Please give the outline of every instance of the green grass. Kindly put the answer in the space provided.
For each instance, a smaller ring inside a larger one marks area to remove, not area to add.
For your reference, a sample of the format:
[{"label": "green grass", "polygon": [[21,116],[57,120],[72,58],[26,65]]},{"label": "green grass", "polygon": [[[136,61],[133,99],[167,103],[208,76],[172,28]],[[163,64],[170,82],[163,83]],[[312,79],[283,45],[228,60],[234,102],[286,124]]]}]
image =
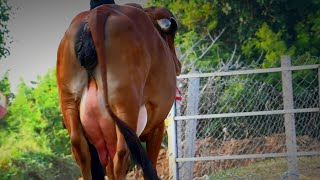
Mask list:
[{"label": "green grass", "polygon": [[[219,172],[210,176],[210,179],[222,179],[226,180],[233,179],[237,179],[260,180],[273,180],[286,179],[287,169],[287,160],[284,158],[279,158],[277,159],[266,160],[255,163],[249,165],[244,167],[234,168]],[[303,157],[299,158],[299,169],[300,175],[299,180],[313,180],[320,179],[320,156],[316,157]]]},{"label": "green grass", "polygon": [[7,134],[2,133],[0,137],[1,137],[0,152],[0,180],[36,180],[71,179],[75,179],[80,176],[79,171],[74,162],[73,157],[69,156],[59,155],[52,153],[50,149],[41,136],[33,138],[29,136],[23,136],[20,134],[13,133]]},{"label": "green grass", "polygon": [[32,152],[21,152],[13,156],[9,157],[9,161],[5,164],[4,163],[0,165],[0,179],[5,180],[45,180],[66,179],[77,179],[80,175],[78,167],[76,165],[72,156],[67,156],[63,157],[51,154],[42,153],[38,152]]}]

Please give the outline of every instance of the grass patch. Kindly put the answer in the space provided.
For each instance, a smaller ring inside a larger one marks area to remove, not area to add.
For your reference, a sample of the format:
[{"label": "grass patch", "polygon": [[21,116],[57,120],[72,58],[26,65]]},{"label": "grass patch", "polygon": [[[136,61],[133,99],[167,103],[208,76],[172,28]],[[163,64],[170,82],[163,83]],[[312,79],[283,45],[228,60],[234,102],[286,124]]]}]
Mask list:
[{"label": "grass patch", "polygon": [[36,152],[24,152],[19,155],[14,157],[11,157],[10,161],[6,164],[2,164],[0,168],[0,175],[1,179],[6,180],[43,180],[66,179],[77,179],[80,175],[79,170],[74,161],[72,156],[61,157],[53,155]]},{"label": "grass patch", "polygon": [[[273,179],[279,180],[280,179],[287,179],[287,160],[284,158],[278,158],[276,159],[266,160],[262,161],[243,167],[229,169],[225,171],[219,172],[210,176],[210,179],[248,179],[252,180]],[[314,180],[320,178],[320,157],[318,156],[316,157],[303,157],[299,158],[299,169],[300,175],[299,180]]]}]

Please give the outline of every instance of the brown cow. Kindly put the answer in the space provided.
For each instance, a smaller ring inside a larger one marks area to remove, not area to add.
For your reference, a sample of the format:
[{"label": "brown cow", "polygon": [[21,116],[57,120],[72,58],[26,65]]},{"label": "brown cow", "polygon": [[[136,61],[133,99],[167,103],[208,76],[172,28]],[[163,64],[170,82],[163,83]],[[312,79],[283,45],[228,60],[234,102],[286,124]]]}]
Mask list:
[{"label": "brown cow", "polygon": [[[142,167],[145,179],[158,179],[155,169],[164,131],[164,121],[174,101],[176,86],[176,77],[180,72],[180,64],[176,56],[174,45],[174,38],[177,28],[176,20],[170,11],[164,8],[153,7],[142,9],[127,5],[102,5],[90,11],[83,12],[76,16],[67,30],[59,46],[57,64],[57,79],[61,109],[63,114],[63,121],[70,136],[73,154],[79,166],[85,180],[92,178],[90,162],[91,158],[87,138],[97,151],[101,164],[107,167],[107,174],[110,179],[125,179],[129,161],[129,154],[138,165]],[[146,142],[147,155],[143,149],[139,139]]]}]

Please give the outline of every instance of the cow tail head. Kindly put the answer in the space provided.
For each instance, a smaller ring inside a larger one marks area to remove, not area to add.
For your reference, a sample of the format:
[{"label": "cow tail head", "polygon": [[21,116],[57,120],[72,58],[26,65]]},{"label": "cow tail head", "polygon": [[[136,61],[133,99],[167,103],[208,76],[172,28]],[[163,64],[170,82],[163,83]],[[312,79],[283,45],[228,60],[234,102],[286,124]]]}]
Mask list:
[{"label": "cow tail head", "polygon": [[93,10],[93,11],[88,18],[88,24],[92,38],[96,53],[97,62],[98,68],[99,68],[102,82],[103,95],[105,99],[104,99],[108,107],[108,102],[107,93],[108,95],[107,89],[107,85],[106,68],[105,63],[106,65],[106,59],[104,51],[105,47],[104,43],[105,39],[105,33],[104,35],[105,28],[105,24],[107,19],[111,12],[107,11],[103,11],[97,8]]}]

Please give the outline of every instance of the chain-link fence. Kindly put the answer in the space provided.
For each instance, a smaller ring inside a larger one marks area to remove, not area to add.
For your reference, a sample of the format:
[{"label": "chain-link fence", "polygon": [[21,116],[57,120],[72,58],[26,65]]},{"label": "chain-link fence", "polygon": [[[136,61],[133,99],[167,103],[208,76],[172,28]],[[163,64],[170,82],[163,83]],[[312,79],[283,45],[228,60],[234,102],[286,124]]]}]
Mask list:
[{"label": "chain-link fence", "polygon": [[174,126],[174,135],[176,143],[176,156],[177,168],[174,177],[178,179],[260,179],[269,179],[304,178],[320,178],[320,112],[319,85],[320,67],[317,59],[310,64],[306,61],[302,62],[298,60],[293,61],[291,66],[289,57],[283,57],[282,66],[265,69],[251,69],[250,66],[240,67],[234,71],[220,71],[204,74],[190,73],[194,75],[183,75],[179,77],[178,82],[183,99],[176,103],[176,114]]}]

